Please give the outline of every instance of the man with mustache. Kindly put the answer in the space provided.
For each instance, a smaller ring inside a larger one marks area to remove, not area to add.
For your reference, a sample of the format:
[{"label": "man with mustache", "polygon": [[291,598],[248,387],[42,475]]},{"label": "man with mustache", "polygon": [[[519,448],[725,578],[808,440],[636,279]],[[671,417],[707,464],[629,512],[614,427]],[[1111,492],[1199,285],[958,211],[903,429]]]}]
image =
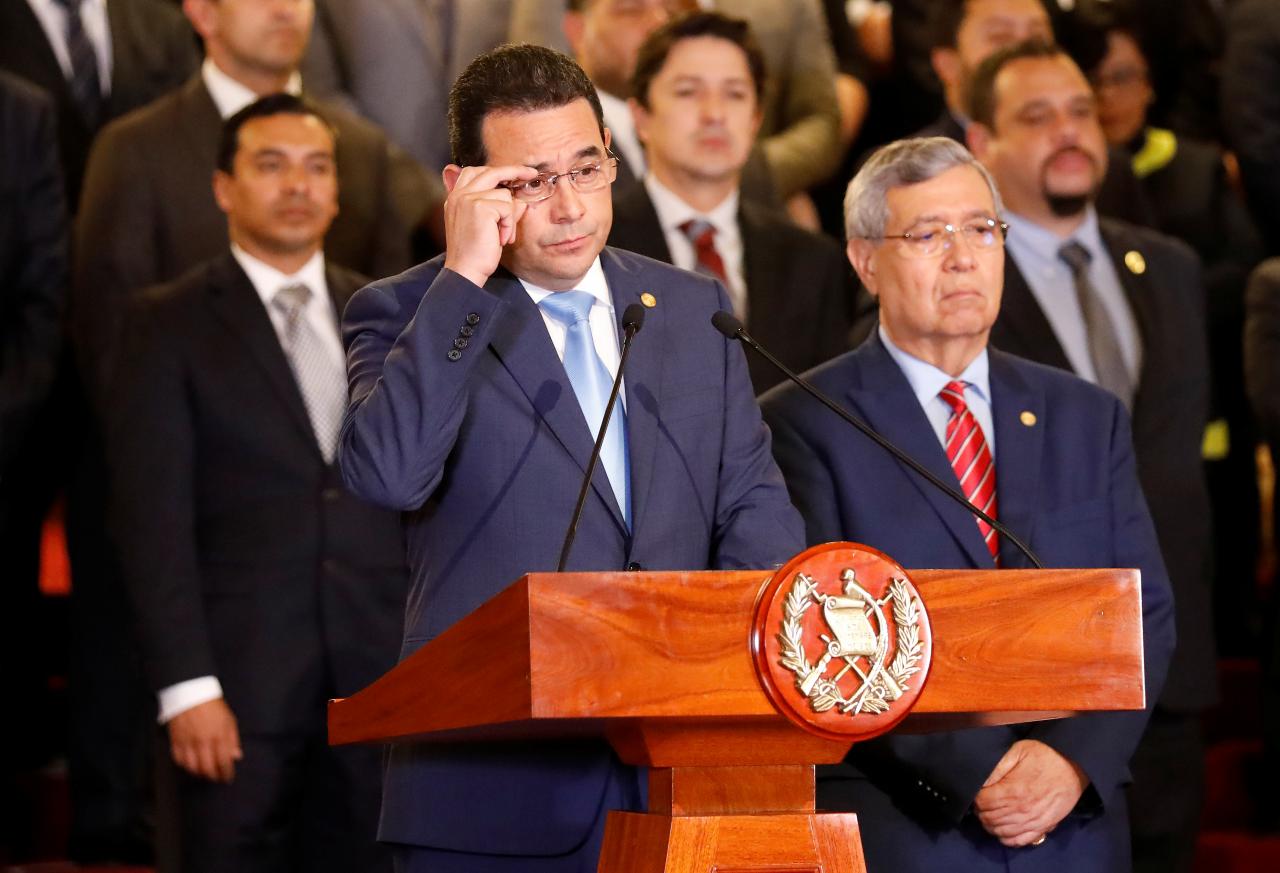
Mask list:
[{"label": "man with mustache", "polygon": [[[742,175],[762,120],[760,101],[765,85],[765,59],[746,21],[711,12],[698,12],[664,23],[641,45],[632,86],[631,112],[650,163],[642,184],[615,196],[611,244],[720,279],[728,289],[737,314],[756,336],[794,370],[806,370],[845,350],[853,298],[852,275],[837,246],[825,238],[800,228],[742,196]],[[762,392],[781,380],[777,370],[756,355],[748,361],[755,391]]]},{"label": "man with mustache", "polygon": [[1198,716],[1216,699],[1216,682],[1209,567],[1210,541],[1209,508],[1200,449],[1208,412],[1208,373],[1204,291],[1199,260],[1185,244],[1150,230],[1097,216],[1093,201],[1106,166],[1105,144],[1090,84],[1075,63],[1056,46],[1032,40],[997,53],[977,69],[971,88],[970,147],[995,177],[1008,209],[1009,236],[1004,301],[990,341],[1005,351],[1068,370],[1115,393],[1131,411],[1140,479],[1148,500],[1177,603],[1177,644],[1168,678],[1132,763],[1135,860],[1160,870],[1180,870],[1190,861],[1200,806],[1203,755]]},{"label": "man with mustache", "polygon": [[358,691],[394,664],[406,578],[399,516],[363,502],[343,488],[334,457],[347,395],[337,313],[365,279],[326,261],[321,243],[338,210],[335,131],[313,106],[290,94],[276,94],[250,104],[225,123],[213,183],[214,195],[228,222],[230,249],[172,282],[144,293],[131,313],[107,428],[117,540],[147,672],[176,766],[177,813],[160,824],[179,823],[183,873],[390,870],[390,857],[375,841],[381,751],[375,748],[330,749],[326,742],[325,702]]}]

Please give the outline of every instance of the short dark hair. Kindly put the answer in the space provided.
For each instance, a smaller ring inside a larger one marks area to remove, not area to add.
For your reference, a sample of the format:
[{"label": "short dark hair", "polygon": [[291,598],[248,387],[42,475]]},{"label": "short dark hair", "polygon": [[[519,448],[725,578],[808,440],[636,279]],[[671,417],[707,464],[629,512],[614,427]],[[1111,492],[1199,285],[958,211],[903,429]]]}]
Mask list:
[{"label": "short dark hair", "polygon": [[1003,68],[1013,62],[1024,59],[1069,57],[1064,49],[1055,43],[1039,38],[1032,38],[1003,48],[988,57],[979,65],[970,82],[968,112],[971,120],[992,127],[995,115],[995,80]]},{"label": "short dark hair", "polygon": [[735,45],[744,52],[755,88],[757,102],[762,102],[766,78],[764,55],[747,21],[717,13],[700,11],[682,14],[661,25],[648,36],[638,51],[637,61],[630,85],[631,94],[643,107],[649,108],[648,94],[651,83],[664,66],[675,45],[684,40],[702,37],[712,37],[725,40]]},{"label": "short dark hair", "polygon": [[488,162],[482,134],[484,120],[490,113],[513,112],[530,112],[566,106],[578,99],[585,99],[594,111],[603,141],[604,135],[603,113],[596,90],[585,73],[571,57],[552,49],[530,44],[508,44],[484,53],[471,62],[455,82],[450,92],[448,114],[450,145],[454,163],[463,166],[478,166]]},{"label": "short dark hair", "polygon": [[235,156],[239,148],[239,134],[244,125],[254,119],[278,115],[311,116],[320,121],[333,138],[336,147],[338,137],[337,130],[316,104],[302,97],[287,93],[278,93],[262,97],[237,112],[224,121],[221,132],[215,168],[229,174],[233,172]]},{"label": "short dark hair", "polygon": [[[963,24],[972,0],[935,0],[926,20],[925,31],[929,40],[928,49],[947,48],[956,48],[960,29]],[[1039,0],[1049,12],[1047,5],[1043,0]]]}]

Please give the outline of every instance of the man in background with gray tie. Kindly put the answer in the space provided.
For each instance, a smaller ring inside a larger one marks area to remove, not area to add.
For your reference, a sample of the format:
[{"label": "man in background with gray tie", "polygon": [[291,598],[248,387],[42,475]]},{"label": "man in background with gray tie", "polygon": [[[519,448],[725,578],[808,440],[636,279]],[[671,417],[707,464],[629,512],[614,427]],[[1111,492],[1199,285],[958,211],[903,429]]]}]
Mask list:
[{"label": "man in background with gray tie", "polygon": [[333,462],[347,394],[337,312],[365,279],[325,261],[321,241],[337,211],[335,136],[329,122],[301,98],[282,93],[258,100],[226,121],[213,186],[218,205],[228,216],[230,251],[142,295],[125,341],[107,425],[116,532],[147,671],[177,771],[177,814],[184,873],[246,873],[289,870],[342,871],[389,869],[389,859],[374,841],[379,785],[379,750],[370,748],[331,750],[326,744],[325,701],[362,689],[394,663],[406,584],[403,540],[397,515],[365,504],[346,492]]},{"label": "man in background with gray tie", "polygon": [[1167,681],[1133,760],[1132,828],[1135,862],[1139,869],[1180,870],[1190,862],[1199,815],[1203,756],[1198,717],[1217,697],[1208,558],[1211,544],[1208,501],[1200,450],[1207,414],[1208,371],[1204,291],[1198,257],[1181,242],[1154,232],[1098,216],[1093,203],[1106,167],[1106,151],[1090,85],[1074,62],[1056,46],[1032,40],[1003,50],[980,65],[971,82],[969,146],[995,177],[1008,209],[1009,236],[1004,301],[990,341],[1002,350],[1071,371],[1111,391],[1130,409],[1139,474],[1151,511],[1177,602],[1177,644]]}]

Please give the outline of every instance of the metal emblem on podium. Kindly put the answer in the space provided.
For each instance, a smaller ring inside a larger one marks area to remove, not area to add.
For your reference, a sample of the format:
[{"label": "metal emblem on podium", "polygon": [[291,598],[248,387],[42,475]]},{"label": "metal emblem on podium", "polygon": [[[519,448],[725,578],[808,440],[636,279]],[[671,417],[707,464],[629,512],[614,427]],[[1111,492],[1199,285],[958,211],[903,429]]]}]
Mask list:
[{"label": "metal emblem on podium", "polygon": [[811,733],[842,739],[866,739],[889,730],[908,714],[925,683],[931,655],[931,637],[927,612],[906,571],[879,551],[850,543],[833,543],[808,549],[774,574],[761,593],[752,642],[762,683],[778,710]]}]

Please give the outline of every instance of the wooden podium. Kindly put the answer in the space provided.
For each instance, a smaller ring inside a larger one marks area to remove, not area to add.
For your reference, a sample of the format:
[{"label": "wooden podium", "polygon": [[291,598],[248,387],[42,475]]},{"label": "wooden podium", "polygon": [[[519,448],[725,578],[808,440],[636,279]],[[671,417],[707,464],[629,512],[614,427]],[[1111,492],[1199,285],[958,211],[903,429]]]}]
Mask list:
[{"label": "wooden podium", "polygon": [[[355,696],[329,704],[330,744],[399,741],[445,742],[605,736],[624,762],[650,768],[648,813],[610,812],[599,869],[608,873],[749,873],[851,873],[864,870],[856,814],[815,812],[814,765],[841,761],[854,740],[815,735],[780,714],[761,680],[752,643],[759,603],[774,574],[770,571],[529,574],[525,576]],[[1137,570],[909,571],[932,623],[933,653],[926,686],[897,730],[924,731],[1055,718],[1079,711],[1141,709],[1144,705],[1140,588]]]}]

